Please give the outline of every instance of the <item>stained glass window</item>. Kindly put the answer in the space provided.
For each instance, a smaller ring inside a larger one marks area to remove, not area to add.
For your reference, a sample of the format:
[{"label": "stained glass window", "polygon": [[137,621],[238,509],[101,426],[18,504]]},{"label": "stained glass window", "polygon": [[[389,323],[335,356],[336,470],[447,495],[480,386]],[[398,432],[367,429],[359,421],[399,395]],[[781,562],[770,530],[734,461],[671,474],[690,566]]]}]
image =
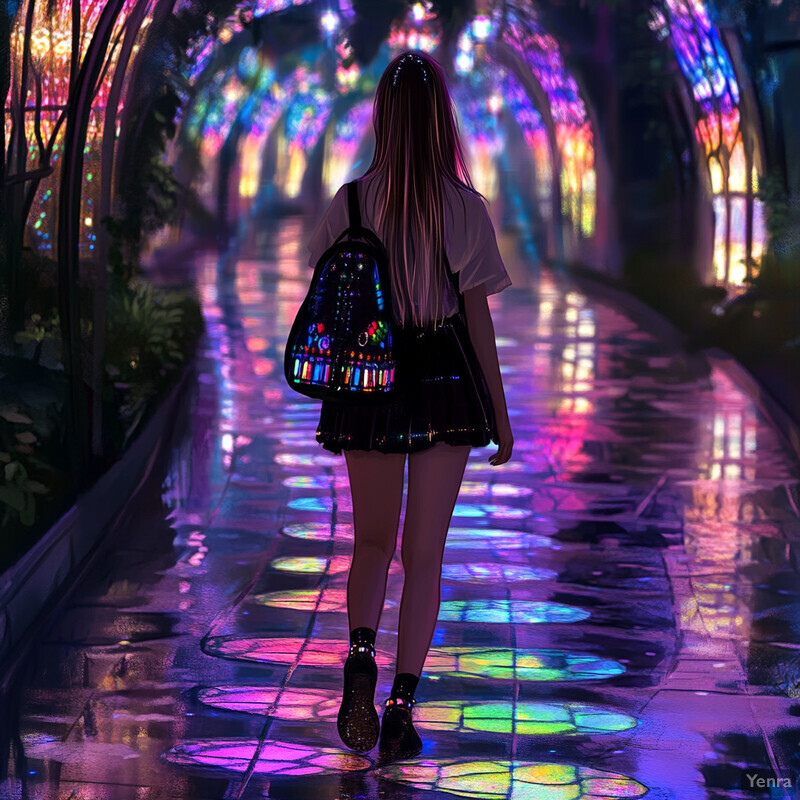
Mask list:
[{"label": "stained glass window", "polygon": [[758,174],[755,164],[756,155],[754,138],[743,136],[740,91],[733,64],[718,31],[711,23],[704,0],[663,0],[663,4],[652,8],[650,26],[660,40],[669,40],[685,77],[691,85],[697,115],[696,136],[703,150],[708,168],[715,222],[713,264],[714,283],[735,289],[757,275],[765,243],[762,202],[756,197]]},{"label": "stained glass window", "polygon": [[574,78],[566,68],[558,42],[543,30],[532,8],[522,4],[516,6],[509,4],[507,8],[507,23],[503,31],[503,38],[520,56],[547,95],[555,129],[555,134],[561,161],[559,180],[561,192],[562,216],[568,220],[579,237],[593,236],[596,216],[594,138],[586,107]]},{"label": "stained glass window", "polygon": [[[26,171],[42,167],[40,150],[54,137],[50,165],[55,171],[41,181],[29,218],[36,247],[51,255],[56,247],[56,205],[61,156],[66,126],[57,127],[59,118],[64,114],[69,93],[72,52],[72,0],[61,0],[56,3],[35,3],[31,30],[24,128],[26,153],[24,159]],[[120,52],[118,46],[108,48],[107,65],[92,103],[84,153],[84,178],[80,216],[81,234],[78,246],[85,252],[94,250],[96,220],[95,215],[100,197],[101,145],[104,128],[106,107]],[[12,95],[18,93],[25,39],[25,23],[28,6],[27,2],[21,4],[13,23],[11,38],[11,87],[5,101],[6,112],[4,142],[8,153],[13,124]],[[79,66],[87,51],[105,3],[98,0],[83,0],[80,4],[80,28],[77,33]],[[125,0],[112,32],[112,41],[121,35],[136,1]],[[139,42],[150,24],[148,15],[140,28]],[[12,147],[12,164],[18,163]]]}]

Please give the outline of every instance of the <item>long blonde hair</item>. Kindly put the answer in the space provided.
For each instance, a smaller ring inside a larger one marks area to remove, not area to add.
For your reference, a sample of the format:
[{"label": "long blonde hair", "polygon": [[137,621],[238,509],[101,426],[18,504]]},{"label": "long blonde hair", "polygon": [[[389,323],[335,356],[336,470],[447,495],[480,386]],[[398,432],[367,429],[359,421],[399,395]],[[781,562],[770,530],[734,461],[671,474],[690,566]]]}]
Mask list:
[{"label": "long blonde hair", "polygon": [[385,70],[377,87],[373,110],[373,123],[376,141],[374,158],[363,178],[381,174],[383,191],[378,200],[377,225],[389,259],[396,317],[404,324],[426,325],[444,313],[445,283],[450,283],[444,263],[445,241],[445,180],[477,194],[472,184],[464,157],[451,98],[440,63],[421,52],[405,52],[394,59]]}]

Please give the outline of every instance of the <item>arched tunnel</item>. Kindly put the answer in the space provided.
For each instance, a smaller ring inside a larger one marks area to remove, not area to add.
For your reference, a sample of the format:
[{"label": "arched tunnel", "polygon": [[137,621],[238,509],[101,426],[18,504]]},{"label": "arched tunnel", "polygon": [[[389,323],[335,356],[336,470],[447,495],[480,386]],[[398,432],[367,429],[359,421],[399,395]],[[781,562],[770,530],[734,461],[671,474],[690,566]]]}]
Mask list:
[{"label": "arched tunnel", "polygon": [[[5,137],[0,235],[5,257],[0,274],[0,642],[0,798],[468,798],[712,800],[794,796],[800,777],[800,489],[800,287],[798,263],[800,0],[19,0],[0,10]],[[365,175],[376,148],[373,113],[378,82],[392,59],[406,50],[430,55],[445,72],[471,178],[487,212],[510,284],[486,299],[514,446],[508,462],[491,465],[496,446],[343,455],[320,447],[321,404],[294,388],[283,369],[287,340],[320,269],[308,243],[342,186]],[[382,711],[374,748],[349,746],[342,717],[377,669],[362,706]],[[385,721],[410,698],[421,751],[386,760]],[[431,632],[420,669],[401,668],[427,624]],[[464,451],[460,480],[450,479],[456,449]]]},{"label": "arched tunnel", "polygon": [[315,215],[341,184],[365,170],[373,148],[371,110],[376,81],[392,55],[407,46],[434,53],[446,62],[477,188],[491,202],[494,221],[505,231],[523,232],[528,260],[579,264],[616,278],[648,261],[652,268],[675,272],[682,263],[695,274],[683,278],[738,291],[758,270],[766,239],[763,204],[757,188],[765,170],[760,118],[743,63],[734,69],[736,53],[700,3],[677,2],[640,11],[628,25],[601,3],[590,9],[554,3],[541,10],[528,3],[487,4],[445,31],[437,13],[419,3],[394,23],[379,43],[373,28],[357,29],[355,44],[340,34],[354,21],[351,5],[321,13],[314,4],[286,8],[279,4],[250,22],[222,28],[223,43],[200,42],[190,70],[195,92],[186,108],[174,149],[178,175],[189,181],[200,171],[200,190],[218,219],[239,223],[244,215],[263,209],[295,209]]}]

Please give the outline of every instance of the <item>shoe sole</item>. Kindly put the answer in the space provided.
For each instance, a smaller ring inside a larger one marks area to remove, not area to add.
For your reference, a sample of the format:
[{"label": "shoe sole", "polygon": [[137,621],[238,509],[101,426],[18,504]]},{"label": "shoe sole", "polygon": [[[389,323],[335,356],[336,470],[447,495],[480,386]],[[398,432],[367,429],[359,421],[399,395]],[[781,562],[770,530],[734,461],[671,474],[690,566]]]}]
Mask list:
[{"label": "shoe sole", "polygon": [[405,739],[411,738],[414,743],[412,746],[403,747],[401,743],[402,739],[386,737],[380,744],[378,763],[378,767],[390,762],[417,757],[422,751],[424,745],[413,727],[413,722],[409,722],[412,726],[412,731],[406,730],[402,738]]},{"label": "shoe sole", "polygon": [[347,747],[359,752],[365,752],[373,748],[378,740],[380,729],[380,720],[374,704],[374,695],[375,685],[368,674],[355,674],[348,679],[344,688],[342,704],[337,719],[337,726],[340,738]]},{"label": "shoe sole", "polygon": [[397,761],[405,760],[414,758],[422,752],[423,747],[421,746],[412,750],[388,749],[380,750],[377,765],[380,766]]}]

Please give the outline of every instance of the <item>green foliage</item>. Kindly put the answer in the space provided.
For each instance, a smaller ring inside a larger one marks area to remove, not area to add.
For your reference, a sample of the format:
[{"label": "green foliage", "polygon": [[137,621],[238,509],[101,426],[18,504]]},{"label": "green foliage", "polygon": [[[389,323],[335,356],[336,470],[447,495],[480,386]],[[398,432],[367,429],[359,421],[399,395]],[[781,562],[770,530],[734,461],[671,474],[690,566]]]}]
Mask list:
[{"label": "green foliage", "polygon": [[0,479],[0,529],[4,533],[0,539],[0,573],[9,566],[42,535],[63,510],[67,492],[67,468],[62,439],[63,411],[68,385],[63,371],[55,371],[34,365],[27,359],[4,354],[0,359]]},{"label": "green foliage", "polygon": [[167,382],[165,377],[186,361],[192,345],[203,326],[202,315],[195,299],[183,291],[161,289],[142,279],[137,279],[111,293],[108,312],[108,340],[106,352],[106,373],[115,379],[114,388],[127,390],[119,408],[120,416],[126,427],[123,449],[141,422],[151,400]]},{"label": "green foliage", "polygon": [[122,212],[109,228],[114,239],[114,250],[111,261],[112,269],[118,274],[132,276],[123,263],[126,258],[135,267],[143,237],[175,222],[181,206],[191,213],[201,210],[202,206],[192,188],[178,182],[171,167],[162,159],[168,142],[176,135],[178,113],[189,93],[184,77],[192,43],[208,36],[216,36],[220,24],[237,10],[239,3],[235,0],[208,0],[204,2],[186,3],[165,23],[148,35],[148,56],[136,86],[130,88],[126,102],[130,105],[132,113],[127,118],[127,128],[122,131],[121,176],[117,194],[121,201]]},{"label": "green foliage", "polygon": [[19,452],[28,453],[33,452],[33,446],[39,440],[32,428],[21,429],[20,425],[31,426],[34,420],[18,412],[17,408],[8,406],[0,409],[0,462],[3,466],[2,477],[0,481],[0,528],[5,528],[15,511],[22,525],[29,527],[34,523],[36,506],[35,495],[47,495],[50,490],[42,483],[30,478],[28,470],[20,458]]},{"label": "green foliage", "polygon": [[50,314],[44,318],[38,313],[31,314],[26,320],[25,329],[14,334],[14,341],[23,346],[23,353],[27,350],[26,346],[33,346],[31,359],[34,364],[39,364],[44,346],[49,343],[60,345],[61,335],[59,324],[59,313],[52,308]]},{"label": "green foliage", "polygon": [[184,190],[177,181],[171,168],[163,159],[167,141],[175,135],[177,114],[182,102],[173,86],[164,85],[160,97],[142,104],[141,117],[134,116],[137,130],[128,132],[135,139],[127,144],[125,153],[128,167],[123,173],[119,191],[123,215],[109,227],[115,240],[115,252],[111,266],[120,267],[121,252],[127,252],[130,262],[136,262],[143,235],[150,234],[175,221],[180,197]]},{"label": "green foliage", "polygon": [[782,242],[792,230],[789,201],[783,176],[778,170],[774,169],[760,179],[758,197],[764,202],[767,215],[766,224],[769,241],[773,244]]},{"label": "green foliage", "polygon": [[800,255],[791,245],[795,223],[782,173],[773,171],[760,180],[758,196],[765,204],[768,245],[761,261],[760,269],[747,292],[726,307],[717,332],[722,345],[735,354],[746,366],[755,367],[766,362],[791,364],[794,372],[800,365]]},{"label": "green foliage", "polygon": [[[51,291],[53,261],[31,254],[29,263],[34,267],[25,277],[31,284],[34,312],[26,314],[25,330],[17,332],[14,339],[23,346],[23,356],[0,356],[0,469],[0,526],[5,534],[0,539],[0,573],[51,525],[70,500],[62,440],[67,385],[62,365],[62,345],[56,294]],[[189,359],[204,322],[197,300],[186,292],[162,290],[140,279],[126,281],[120,274],[128,269],[111,271],[103,393],[104,445],[108,463],[114,462],[124,450],[161,393],[174,383],[177,369]],[[87,393],[91,367],[92,321],[81,315],[80,323]],[[86,312],[91,306],[91,297],[84,288]]]}]

